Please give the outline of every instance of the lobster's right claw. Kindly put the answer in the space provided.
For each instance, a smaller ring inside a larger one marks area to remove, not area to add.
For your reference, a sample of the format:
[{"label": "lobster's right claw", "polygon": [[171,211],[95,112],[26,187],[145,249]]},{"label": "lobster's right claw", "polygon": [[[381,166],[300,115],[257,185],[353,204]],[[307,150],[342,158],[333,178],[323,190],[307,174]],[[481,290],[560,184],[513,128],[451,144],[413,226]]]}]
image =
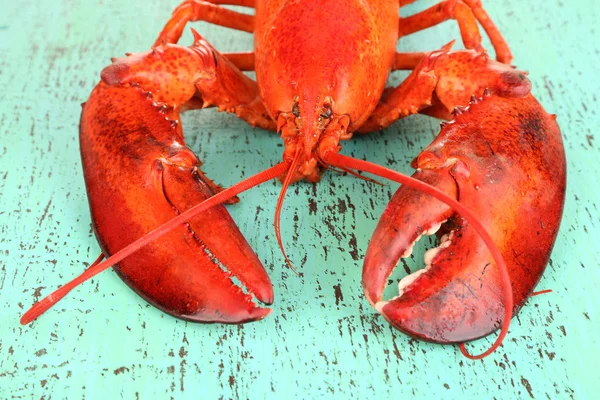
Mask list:
[{"label": "lobster's right claw", "polygon": [[[521,98],[492,95],[476,101],[443,128],[437,139],[417,157],[413,165],[418,169],[414,177],[429,183],[458,200],[476,214],[494,240],[507,264],[512,284],[514,303],[514,316],[532,292],[546,266],[558,231],[563,209],[566,181],[566,168],[561,136],[554,116],[547,114],[531,94]],[[484,336],[499,328],[504,312],[504,301],[500,274],[488,250],[475,230],[446,205],[433,198],[402,186],[395,194],[380,220],[367,251],[363,273],[363,286],[368,300],[394,327],[419,339],[442,343],[464,342]],[[439,247],[428,251],[425,256],[426,268],[400,280],[400,295],[388,301],[381,301],[389,277],[400,258],[409,256],[414,242],[424,234],[432,234],[441,227],[443,234]]]}]

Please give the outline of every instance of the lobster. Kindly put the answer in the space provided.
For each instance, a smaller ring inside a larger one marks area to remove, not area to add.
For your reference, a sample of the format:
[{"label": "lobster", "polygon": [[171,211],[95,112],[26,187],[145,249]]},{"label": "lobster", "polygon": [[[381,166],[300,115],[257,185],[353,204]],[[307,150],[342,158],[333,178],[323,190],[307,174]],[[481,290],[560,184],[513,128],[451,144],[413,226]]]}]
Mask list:
[{"label": "lobster", "polygon": [[[280,211],[288,185],[298,181],[318,182],[324,170],[335,167],[358,176],[357,169],[402,183],[382,215],[366,252],[362,280],[367,300],[394,327],[418,339],[440,343],[461,343],[462,353],[471,358],[484,358],[499,346],[513,317],[532,293],[545,268],[559,228],[565,196],[566,167],[561,135],[555,116],[547,113],[532,95],[527,74],[508,65],[513,55],[479,0],[446,0],[412,16],[398,17],[398,9],[415,0],[210,0],[187,0],[176,9],[150,51],[116,59],[101,72],[101,79],[83,107],[80,125],[81,155],[93,226],[103,254],[85,273],[33,306],[20,321],[27,324],[51,307],[74,287],[110,266],[144,299],[174,317],[197,322],[244,323],[266,317],[273,301],[274,291],[266,271],[222,204],[237,201],[237,194],[276,177],[283,183],[275,214],[276,236],[285,260],[293,268],[285,253],[279,227]],[[214,106],[261,128],[279,133],[284,142],[283,161],[225,190],[200,171],[201,162],[185,144],[179,113]],[[445,120],[437,138],[411,162],[416,172],[409,178],[387,168],[340,154],[343,140],[385,128],[397,120],[419,112]],[[187,23],[200,20],[255,34],[253,53],[220,53],[195,31],[193,45],[186,47],[177,44]],[[457,20],[465,50],[451,51],[452,43],[429,53],[398,53],[395,46],[400,38],[450,19]],[[424,235],[438,234],[439,246],[425,253],[426,267],[400,280],[397,297],[383,301],[383,292],[399,258],[410,256],[414,243]],[[488,350],[476,356],[467,352],[463,343],[488,335],[501,327],[500,335]],[[389,72],[401,69],[413,71],[398,87],[385,88]],[[478,23],[485,29],[497,54],[494,61],[482,47]],[[236,12],[221,5],[254,7],[255,15]],[[255,70],[256,82],[242,72]]]}]

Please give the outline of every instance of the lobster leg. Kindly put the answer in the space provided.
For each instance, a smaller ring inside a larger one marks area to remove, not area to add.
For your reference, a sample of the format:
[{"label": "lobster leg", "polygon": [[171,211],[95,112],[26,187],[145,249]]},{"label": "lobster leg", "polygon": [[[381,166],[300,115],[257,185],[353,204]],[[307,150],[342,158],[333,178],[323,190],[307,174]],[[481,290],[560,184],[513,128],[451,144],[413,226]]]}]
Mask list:
[{"label": "lobster leg", "polygon": [[203,48],[205,53],[203,59],[205,64],[204,75],[196,81],[196,100],[201,100],[201,108],[216,106],[221,111],[233,113],[253,126],[257,126],[263,129],[276,131],[276,123],[269,115],[260,98],[256,82],[245,75],[229,60],[215,50],[210,44],[194,31],[195,42]]},{"label": "lobster leg", "polygon": [[369,118],[359,129],[360,133],[371,132],[387,127],[398,119],[420,112],[449,120],[455,107],[468,104],[472,95],[481,96],[486,88],[500,94],[520,96],[529,93],[531,86],[530,81],[525,77],[525,73],[490,59],[483,50],[468,50],[448,52],[449,44],[443,49],[429,54],[397,88],[387,91]]},{"label": "lobster leg", "polygon": [[223,5],[227,5],[240,6],[254,8],[255,6],[255,0],[204,0],[210,3]]},{"label": "lobster leg", "polygon": [[399,37],[407,36],[411,34],[434,26],[451,19],[456,20],[459,26],[464,45],[468,49],[480,49],[481,45],[481,37],[477,25],[477,21],[481,23],[489,37],[496,52],[497,60],[506,64],[510,63],[512,55],[507,44],[491,19],[482,7],[480,0],[445,0],[433,6],[426,10],[406,18],[401,18],[399,26]]},{"label": "lobster leg", "polygon": [[[276,123],[268,114],[259,96],[256,82],[245,75],[230,61],[221,54],[196,32],[192,30],[194,35],[195,44],[191,47],[201,60],[202,69],[199,77],[195,79],[193,87],[195,91],[194,97],[189,99],[181,106],[183,110],[206,108],[216,106],[221,111],[233,113],[253,126],[269,130],[276,130]],[[139,64],[135,62],[139,56],[135,55],[122,59],[115,59],[115,64],[106,68],[102,73],[102,79],[110,85],[120,85],[134,83],[153,93],[161,89],[156,87],[157,83],[147,78],[148,67],[155,72],[161,71],[167,59],[161,56],[162,45],[153,49],[153,53],[157,58],[150,64]],[[163,100],[166,104],[172,104],[175,99],[167,98]],[[173,82],[163,84],[171,86]]]},{"label": "lobster leg", "polygon": [[212,3],[224,4],[245,5],[250,6],[250,2],[237,0],[211,2],[199,0],[186,0],[180,6],[175,9],[172,16],[163,29],[160,34],[154,45],[157,46],[163,43],[177,43],[181,36],[185,27],[188,22],[203,21],[226,27],[251,33],[254,31],[254,16],[236,12]]},{"label": "lobster leg", "polygon": [[243,52],[241,53],[223,53],[223,56],[226,58],[241,71],[255,71],[255,56],[254,52]]},{"label": "lobster leg", "polygon": [[420,63],[429,53],[425,52],[412,52],[408,53],[396,53],[394,61],[392,68],[393,71],[400,70],[414,70]]}]

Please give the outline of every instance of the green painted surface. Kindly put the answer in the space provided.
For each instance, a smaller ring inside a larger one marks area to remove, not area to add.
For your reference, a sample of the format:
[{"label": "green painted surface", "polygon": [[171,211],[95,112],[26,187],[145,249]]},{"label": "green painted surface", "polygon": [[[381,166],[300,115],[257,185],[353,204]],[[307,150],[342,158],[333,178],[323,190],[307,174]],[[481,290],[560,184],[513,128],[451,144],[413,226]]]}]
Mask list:
[{"label": "green painted surface", "polygon": [[[596,26],[600,16],[593,0],[487,2],[487,8],[511,44],[516,64],[530,71],[535,93],[548,111],[558,114],[568,158],[568,193],[564,219],[551,262],[537,289],[553,288],[553,294],[533,298],[514,321],[502,349],[483,361],[465,360],[455,348],[419,342],[391,329],[364,300],[360,283],[362,257],[376,222],[396,186],[377,187],[347,176],[328,173],[320,184],[296,184],[286,199],[282,222],[287,251],[303,275],[299,279],[288,271],[276,244],[272,227],[278,183],[269,183],[243,195],[241,203],[228,208],[270,273],[277,293],[273,314],[264,321],[243,326],[197,325],[176,320],[149,306],[124,285],[114,272],[106,272],[77,289],[44,317],[24,328],[17,320],[32,303],[81,272],[100,253],[91,228],[78,150],[77,131],[80,109],[110,57],[147,49],[177,1],[158,2],[105,0],[98,5],[82,0],[44,2],[4,1],[0,15],[0,371],[0,398],[136,398],[168,397],[279,398],[292,394],[301,398],[367,398],[376,393],[384,398],[590,398],[599,386],[598,351],[599,224],[598,196],[599,162],[597,67],[600,63]],[[188,142],[204,162],[208,175],[227,186],[278,161],[281,155],[281,142],[275,135],[252,128],[233,117],[210,110],[187,115],[184,121]],[[410,173],[409,162],[438,132],[438,121],[419,116],[404,120],[379,133],[346,143],[344,152]],[[194,26],[221,51],[251,50],[252,36],[199,23]],[[452,22],[401,41],[399,50],[432,50],[459,36]],[[409,265],[414,269],[421,265],[422,245]],[[422,1],[408,8],[409,14],[434,3]],[[490,338],[471,345],[479,350],[490,345]]]}]

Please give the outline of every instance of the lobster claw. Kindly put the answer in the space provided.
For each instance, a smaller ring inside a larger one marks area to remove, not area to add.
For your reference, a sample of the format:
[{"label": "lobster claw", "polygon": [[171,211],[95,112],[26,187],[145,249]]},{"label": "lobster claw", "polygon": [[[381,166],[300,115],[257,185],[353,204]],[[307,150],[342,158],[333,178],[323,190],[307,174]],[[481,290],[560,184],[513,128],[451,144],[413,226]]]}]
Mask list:
[{"label": "lobster claw", "polygon": [[[95,233],[105,255],[113,254],[195,205],[212,196],[214,192],[199,169],[200,162],[184,142],[177,110],[152,100],[148,93],[135,86],[112,87],[101,81],[96,87],[83,109],[80,127],[80,144],[86,184]],[[261,319],[270,313],[271,309],[259,307],[254,300],[267,304],[273,303],[273,288],[265,270],[222,204],[192,218],[187,222],[144,247],[115,266],[117,273],[138,294],[160,309],[179,318],[199,322],[239,323]]]},{"label": "lobster claw", "polygon": [[[541,278],[556,238],[563,210],[566,182],[566,166],[560,131],[553,115],[547,114],[533,96],[503,97],[487,93],[483,98],[474,100],[469,107],[457,111],[453,121],[445,124],[439,136],[412,162],[417,171],[413,176],[436,187],[472,210],[491,235],[508,266],[514,301],[513,316],[517,313]],[[363,286],[369,302],[396,328],[419,339],[441,343],[463,342],[483,337],[500,327],[504,313],[504,301],[500,274],[488,250],[474,229],[446,205],[433,198],[405,187],[400,187],[391,200],[378,225],[367,250],[363,272]],[[399,284],[399,296],[384,302],[382,296],[388,279],[400,258],[409,256],[413,245],[422,235],[437,233],[440,237],[439,246],[425,253],[425,268],[402,279]]]}]

